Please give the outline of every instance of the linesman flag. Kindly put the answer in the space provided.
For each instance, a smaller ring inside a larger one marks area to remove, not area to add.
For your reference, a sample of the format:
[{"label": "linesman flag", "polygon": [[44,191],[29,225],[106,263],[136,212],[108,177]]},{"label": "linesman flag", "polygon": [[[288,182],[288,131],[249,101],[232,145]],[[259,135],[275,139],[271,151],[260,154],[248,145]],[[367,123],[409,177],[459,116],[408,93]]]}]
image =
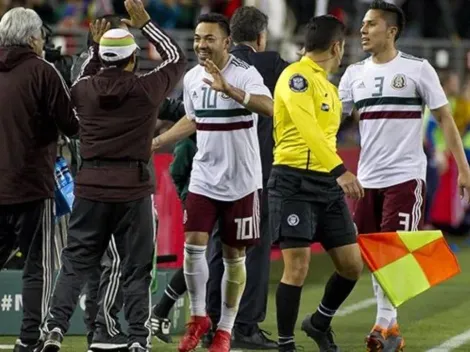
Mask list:
[{"label": "linesman flag", "polygon": [[367,265],[392,303],[396,307],[436,285],[460,273],[460,268],[456,257],[449,247],[441,231],[416,231],[406,232],[399,231],[387,233],[375,233],[358,236],[358,242],[363,257]]}]

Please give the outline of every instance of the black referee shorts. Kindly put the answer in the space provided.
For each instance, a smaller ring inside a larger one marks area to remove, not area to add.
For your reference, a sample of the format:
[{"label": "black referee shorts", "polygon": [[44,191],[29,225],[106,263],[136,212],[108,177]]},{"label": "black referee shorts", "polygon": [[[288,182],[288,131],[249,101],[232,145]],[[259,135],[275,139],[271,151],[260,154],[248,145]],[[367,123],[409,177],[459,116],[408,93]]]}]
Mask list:
[{"label": "black referee shorts", "polygon": [[356,243],[356,230],[350,213],[344,198],[344,193],[337,183],[335,177],[323,173],[293,168],[285,166],[274,166],[267,186],[268,190],[270,225],[270,229],[274,243],[279,243],[281,249],[309,247],[312,242],[319,242],[327,250],[351,244]]}]

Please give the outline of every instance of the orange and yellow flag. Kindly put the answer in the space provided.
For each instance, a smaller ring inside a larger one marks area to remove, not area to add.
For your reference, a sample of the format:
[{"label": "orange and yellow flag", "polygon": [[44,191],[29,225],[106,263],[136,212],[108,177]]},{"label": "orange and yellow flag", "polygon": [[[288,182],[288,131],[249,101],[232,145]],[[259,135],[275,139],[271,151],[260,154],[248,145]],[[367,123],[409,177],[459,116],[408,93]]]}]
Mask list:
[{"label": "orange and yellow flag", "polygon": [[396,307],[434,286],[460,273],[460,268],[456,257],[449,247],[441,231],[418,231],[404,232],[399,231],[387,233],[376,233],[358,236],[358,242],[364,259],[366,263],[394,306]]}]

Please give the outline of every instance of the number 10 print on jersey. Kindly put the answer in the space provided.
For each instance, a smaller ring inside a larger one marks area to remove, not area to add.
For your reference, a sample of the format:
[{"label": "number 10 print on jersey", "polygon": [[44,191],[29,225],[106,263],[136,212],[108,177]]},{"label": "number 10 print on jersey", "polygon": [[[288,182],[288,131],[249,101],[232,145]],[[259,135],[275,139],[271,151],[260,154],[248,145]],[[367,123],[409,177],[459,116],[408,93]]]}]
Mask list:
[{"label": "number 10 print on jersey", "polygon": [[[189,71],[184,78],[184,100],[185,108],[188,118],[195,121],[197,130],[197,153],[194,158],[189,188],[190,192],[220,201],[237,201],[262,188],[262,178],[261,163],[257,131],[258,115],[248,110],[242,105],[221,92],[214,91],[210,86],[203,81],[212,79],[203,66],[198,65]],[[228,62],[221,72],[228,84],[252,95],[263,95],[271,97],[270,91],[264,84],[263,79],[254,67],[230,55]]]}]

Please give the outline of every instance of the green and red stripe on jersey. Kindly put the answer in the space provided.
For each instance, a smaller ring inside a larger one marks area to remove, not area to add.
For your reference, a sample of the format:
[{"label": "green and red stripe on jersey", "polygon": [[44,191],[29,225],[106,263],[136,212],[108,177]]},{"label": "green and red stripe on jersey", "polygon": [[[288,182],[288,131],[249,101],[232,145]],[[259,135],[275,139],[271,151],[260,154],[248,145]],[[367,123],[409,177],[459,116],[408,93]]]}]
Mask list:
[{"label": "green and red stripe on jersey", "polygon": [[[196,122],[196,129],[200,131],[229,131],[252,128],[254,125],[253,119],[248,121],[225,122],[221,123],[214,123]],[[195,110],[195,114],[196,118],[227,118],[234,117],[249,116],[253,114],[252,112],[246,109],[240,108],[238,109],[215,109]]]},{"label": "green and red stripe on jersey", "polygon": [[[359,111],[361,120],[384,119],[421,119],[422,115],[422,110],[407,110],[406,107],[417,107],[422,108],[423,102],[421,98],[417,97],[375,97],[361,100],[355,103],[355,107]],[[367,107],[384,106],[388,104],[387,110],[368,111]]]}]

